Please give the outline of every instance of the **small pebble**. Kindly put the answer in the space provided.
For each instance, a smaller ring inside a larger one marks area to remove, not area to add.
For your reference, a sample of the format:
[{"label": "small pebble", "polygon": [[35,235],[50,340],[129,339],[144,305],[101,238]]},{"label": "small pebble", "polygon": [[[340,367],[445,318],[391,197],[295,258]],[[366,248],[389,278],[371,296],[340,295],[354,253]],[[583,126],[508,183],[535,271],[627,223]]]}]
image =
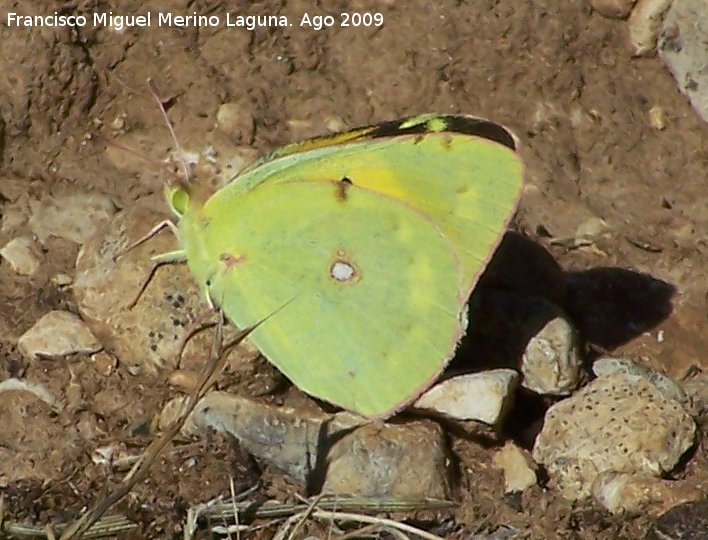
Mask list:
[{"label": "small pebble", "polygon": [[504,477],[505,493],[524,491],[537,483],[537,479],[535,471],[531,467],[525,454],[517,445],[512,442],[507,442],[500,450],[496,452],[493,458],[494,465],[503,471]]},{"label": "small pebble", "polygon": [[63,273],[59,273],[52,277],[52,282],[59,287],[66,287],[72,284],[73,280],[72,277],[67,274]]},{"label": "small pebble", "polygon": [[31,393],[40,400],[54,408],[58,408],[58,404],[56,399],[52,393],[45,385],[22,379],[12,378],[8,378],[1,382],[0,383],[0,393],[12,391],[19,391]]},{"label": "small pebble", "polygon": [[109,377],[117,367],[118,363],[117,359],[112,355],[105,351],[99,351],[91,356],[91,359],[97,372],[104,377]]},{"label": "small pebble", "polygon": [[660,131],[661,130],[665,129],[666,125],[664,112],[662,108],[656,105],[649,110],[649,122],[652,128]]},{"label": "small pebble", "polygon": [[31,276],[36,273],[42,263],[41,250],[31,237],[17,237],[6,244],[0,251],[0,256],[8,262],[16,273],[25,276]]},{"label": "small pebble", "polygon": [[171,373],[168,379],[168,384],[175,386],[184,391],[189,392],[193,391],[197,387],[199,380],[199,374],[190,370],[176,369]]},{"label": "small pebble", "polygon": [[635,4],[636,0],[590,0],[591,7],[602,15],[611,18],[623,18],[627,17]]}]

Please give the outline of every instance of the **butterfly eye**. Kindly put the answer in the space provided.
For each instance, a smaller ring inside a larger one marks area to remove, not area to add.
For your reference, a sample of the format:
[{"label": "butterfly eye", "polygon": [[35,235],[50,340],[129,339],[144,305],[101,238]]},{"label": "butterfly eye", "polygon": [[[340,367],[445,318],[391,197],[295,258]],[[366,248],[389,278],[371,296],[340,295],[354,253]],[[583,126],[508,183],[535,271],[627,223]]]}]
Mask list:
[{"label": "butterfly eye", "polygon": [[183,189],[171,187],[166,188],[168,203],[175,214],[181,217],[185,212],[189,200],[189,196]]}]

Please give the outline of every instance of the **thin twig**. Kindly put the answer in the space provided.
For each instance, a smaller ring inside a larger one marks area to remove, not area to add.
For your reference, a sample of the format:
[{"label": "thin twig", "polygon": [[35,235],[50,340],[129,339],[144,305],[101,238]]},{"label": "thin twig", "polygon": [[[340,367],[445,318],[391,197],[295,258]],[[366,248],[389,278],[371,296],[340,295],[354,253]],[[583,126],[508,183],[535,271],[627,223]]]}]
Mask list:
[{"label": "thin twig", "polygon": [[419,536],[425,540],[444,540],[442,537],[422,530],[418,528],[386,518],[343,512],[333,512],[317,509],[312,512],[312,517],[316,518],[341,520],[378,525],[402,531]]},{"label": "thin twig", "polygon": [[[153,463],[164,449],[180,431],[185,422],[197,404],[215,382],[216,377],[220,374],[225,364],[230,349],[249,335],[259,323],[240,332],[237,337],[223,348],[221,346],[223,324],[218,323],[209,360],[203,372],[198,385],[188,398],[185,408],[175,423],[161,436],[153,441],[123,480],[121,484],[105,497],[98,500],[63,532],[59,540],[67,540],[79,537],[94,523],[114,504],[125,496],[136,484],[144,479]],[[223,315],[219,318],[223,322]]]}]

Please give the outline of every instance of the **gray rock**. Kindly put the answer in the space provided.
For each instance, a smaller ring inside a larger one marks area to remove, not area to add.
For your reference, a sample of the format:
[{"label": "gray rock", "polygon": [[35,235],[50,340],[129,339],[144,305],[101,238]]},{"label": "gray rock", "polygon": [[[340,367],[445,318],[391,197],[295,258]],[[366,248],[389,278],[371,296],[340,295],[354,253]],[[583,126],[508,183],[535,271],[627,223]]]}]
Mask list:
[{"label": "gray rock", "polygon": [[333,444],[327,457],[329,462],[323,487],[324,492],[353,495],[370,498],[395,498],[419,500],[428,498],[445,499],[449,497],[448,472],[447,468],[448,454],[445,443],[445,436],[441,426],[431,421],[416,421],[403,424],[370,423],[355,429]]},{"label": "gray rock", "polygon": [[[431,421],[420,421],[402,424],[365,423],[363,419],[347,413],[332,415],[305,413],[291,409],[266,405],[223,392],[212,392],[203,398],[190,416],[183,431],[186,435],[201,434],[210,429],[231,434],[252,455],[304,483],[322,486],[323,491],[368,497],[444,498],[450,493],[447,469],[447,452],[442,429]],[[164,428],[177,418],[184,407],[185,398],[176,398],[163,409],[158,425]]]},{"label": "gray rock", "polygon": [[659,54],[673,75],[680,89],[688,98],[694,108],[703,119],[708,123],[708,0],[694,0],[690,1],[674,1],[665,18],[659,42]]},{"label": "gray rock", "polygon": [[94,353],[101,349],[102,345],[96,338],[87,325],[78,317],[72,313],[64,311],[51,311],[45,315],[30,329],[21,336],[18,341],[18,348],[25,357],[31,360],[40,355],[55,357],[78,353]]},{"label": "gray rock", "polygon": [[704,425],[708,422],[708,371],[704,371],[682,381],[681,382],[681,388],[687,397],[688,403],[687,408],[699,424]]},{"label": "gray rock", "polygon": [[681,457],[695,442],[696,424],[678,401],[665,398],[657,388],[644,377],[623,373],[615,373],[594,380],[574,395],[556,404],[547,411],[543,427],[534,444],[533,457],[539,463],[543,464],[566,498],[573,500],[581,499],[590,495],[592,484],[600,473],[607,472],[639,473],[658,477],[674,468]]},{"label": "gray rock", "polygon": [[522,386],[536,393],[544,395],[568,395],[578,386],[580,379],[582,360],[577,332],[564,315],[560,313],[545,324],[538,333],[531,338],[522,356],[521,371],[523,375]]}]

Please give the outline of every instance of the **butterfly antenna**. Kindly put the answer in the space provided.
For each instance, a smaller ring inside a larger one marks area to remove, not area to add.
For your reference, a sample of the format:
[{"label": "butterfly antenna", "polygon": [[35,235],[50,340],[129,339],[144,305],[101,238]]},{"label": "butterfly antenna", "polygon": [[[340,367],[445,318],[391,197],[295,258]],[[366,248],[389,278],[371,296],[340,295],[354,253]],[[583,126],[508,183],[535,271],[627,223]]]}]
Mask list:
[{"label": "butterfly antenna", "polygon": [[167,171],[171,174],[175,173],[165,166],[165,163],[157,160],[145,154],[138,151],[133,148],[120,143],[112,139],[106,137],[97,133],[95,137],[97,141],[102,142],[108,146],[112,146],[136,157],[150,166],[154,170],[163,172]]},{"label": "butterfly antenna", "polygon": [[188,184],[190,177],[190,173],[186,161],[183,156],[185,155],[179,143],[175,132],[167,114],[162,99],[160,98],[156,87],[152,80],[148,78],[147,83],[150,91],[158,105],[165,123],[173,141],[179,157],[179,160],[183,168],[184,180]]}]

